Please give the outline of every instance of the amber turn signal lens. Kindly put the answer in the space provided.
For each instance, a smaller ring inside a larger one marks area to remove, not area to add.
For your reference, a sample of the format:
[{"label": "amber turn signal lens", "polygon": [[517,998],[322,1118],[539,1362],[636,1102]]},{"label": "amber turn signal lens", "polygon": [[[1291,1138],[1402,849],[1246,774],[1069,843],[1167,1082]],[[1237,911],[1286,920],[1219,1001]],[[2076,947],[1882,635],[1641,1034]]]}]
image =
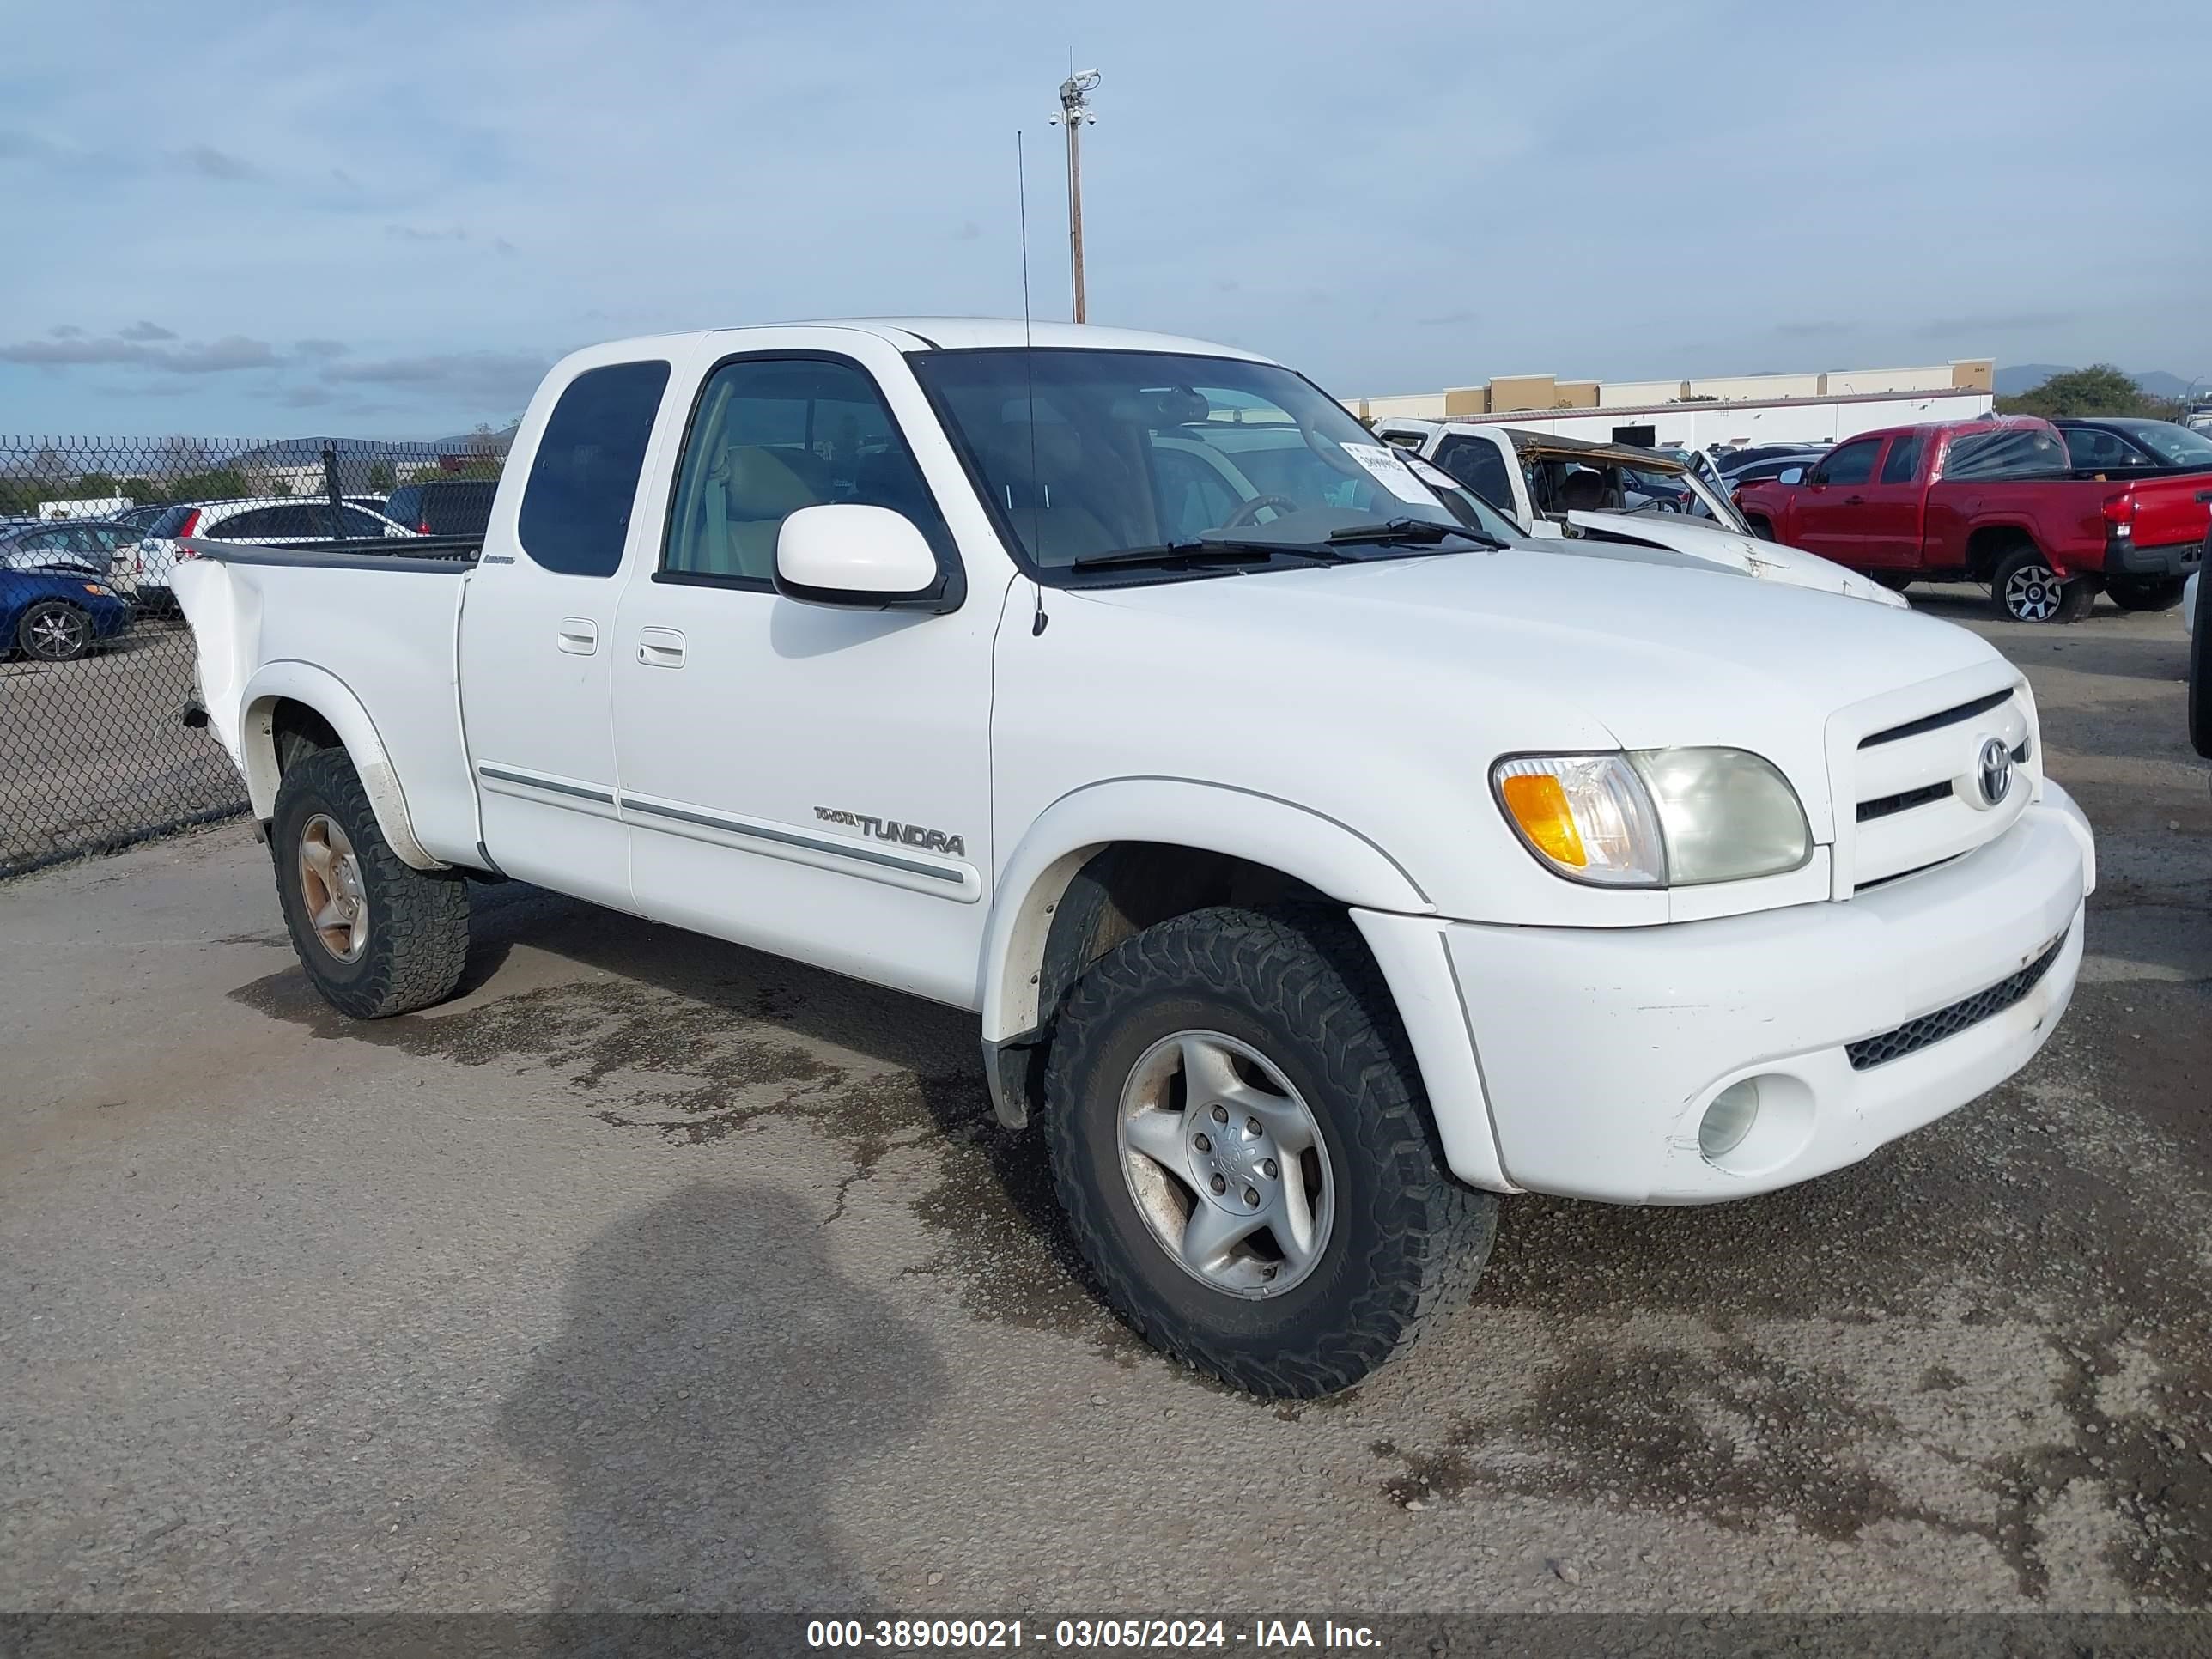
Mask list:
[{"label": "amber turn signal lens", "polygon": [[1587,866],[1588,858],[1564,787],[1559,778],[1547,775],[1524,775],[1501,778],[1498,787],[1505,805],[1528,839],[1553,861],[1578,868]]}]

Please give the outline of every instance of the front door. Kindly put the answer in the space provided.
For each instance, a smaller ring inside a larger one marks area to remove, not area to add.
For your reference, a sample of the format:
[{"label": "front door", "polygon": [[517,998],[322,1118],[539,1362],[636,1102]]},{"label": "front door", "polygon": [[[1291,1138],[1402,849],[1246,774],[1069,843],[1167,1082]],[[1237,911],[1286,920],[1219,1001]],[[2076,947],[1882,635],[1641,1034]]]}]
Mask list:
[{"label": "front door", "polygon": [[1925,490],[1917,479],[1927,444],[1924,433],[1909,432],[1892,435],[1874,473],[1865,483],[1845,494],[1858,496],[1856,527],[1861,541],[1860,563],[1870,569],[1911,571],[1922,564],[1922,517]]},{"label": "front door", "polygon": [[518,511],[503,489],[460,617],[461,699],[487,853],[502,872],[617,908],[630,908],[627,838],[616,803],[617,777],[611,721],[612,642],[623,562],[651,434],[671,369],[668,362],[635,362],[584,368],[562,391],[533,447],[526,434],[513,464],[529,467]]},{"label": "front door", "polygon": [[1879,437],[1853,440],[1831,451],[1798,489],[1790,505],[1791,544],[1856,569],[1869,564],[1864,522],[1860,511],[1864,503],[1863,488],[1869,480],[1884,441]]},{"label": "front door", "polygon": [[[614,730],[638,908],[652,916],[961,1006],[974,1006],[989,868],[990,646],[1003,592],[974,593],[948,615],[844,609],[795,601],[773,591],[776,541],[784,518],[810,505],[856,501],[907,515],[945,562],[958,557],[925,465],[942,489],[967,487],[911,380],[893,358],[878,375],[850,351],[889,354],[847,333],[827,334],[822,351],[795,329],[793,350],[729,358],[706,373],[672,483],[659,556],[633,566],[613,637]],[[908,433],[932,446],[918,459]]]}]

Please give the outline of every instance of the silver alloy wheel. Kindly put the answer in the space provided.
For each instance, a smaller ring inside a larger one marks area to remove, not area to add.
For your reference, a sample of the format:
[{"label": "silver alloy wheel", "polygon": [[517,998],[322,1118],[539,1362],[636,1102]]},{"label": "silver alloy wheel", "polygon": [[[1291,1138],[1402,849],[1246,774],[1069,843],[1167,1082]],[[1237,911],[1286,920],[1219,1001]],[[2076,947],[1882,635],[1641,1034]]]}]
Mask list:
[{"label": "silver alloy wheel", "polygon": [[2047,622],[2059,610],[2063,586],[2046,566],[2025,565],[2012,572],[2006,582],[2003,599],[2007,611],[2019,621]]},{"label": "silver alloy wheel", "polygon": [[82,614],[68,605],[57,605],[44,610],[32,620],[25,643],[32,654],[44,660],[64,661],[77,656],[84,648],[88,624]]},{"label": "silver alloy wheel", "polygon": [[1281,1294],[1308,1277],[1327,1248],[1334,1224],[1334,1187],[1328,1152],[1314,1115],[1278,1067],[1246,1043],[1218,1032],[1186,1030],[1156,1041],[1136,1062],[1123,1088],[1117,1125],[1121,1160],[1129,1193],[1158,1244],[1188,1273],[1212,1289],[1251,1299]]},{"label": "silver alloy wheel", "polygon": [[301,893],[312,926],[325,950],[342,963],[358,961],[368,941],[369,914],[358,860],[345,831],[329,815],[318,813],[308,818],[299,834],[299,873]]}]

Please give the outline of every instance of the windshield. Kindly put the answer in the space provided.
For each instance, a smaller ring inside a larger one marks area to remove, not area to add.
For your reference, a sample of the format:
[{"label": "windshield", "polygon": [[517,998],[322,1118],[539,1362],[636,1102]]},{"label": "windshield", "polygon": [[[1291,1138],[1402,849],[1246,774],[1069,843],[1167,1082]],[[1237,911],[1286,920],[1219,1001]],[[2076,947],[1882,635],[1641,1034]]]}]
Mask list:
[{"label": "windshield", "polygon": [[2212,438],[2176,424],[2158,421],[2146,421],[2113,423],[2144,447],[2150,450],[2166,464],[2191,466],[2212,466]]},{"label": "windshield", "polygon": [[[1401,453],[1370,434],[1345,410],[1299,376],[1278,366],[1207,356],[1096,349],[1006,349],[917,354],[910,361],[1000,518],[1034,567],[1062,570],[1121,552],[1188,546],[1209,537],[1287,547],[1327,540],[1331,532],[1407,520],[1507,539],[1518,532],[1464,491],[1440,494],[1441,471],[1425,483]],[[1419,551],[1462,551],[1468,544],[1455,540]]]}]

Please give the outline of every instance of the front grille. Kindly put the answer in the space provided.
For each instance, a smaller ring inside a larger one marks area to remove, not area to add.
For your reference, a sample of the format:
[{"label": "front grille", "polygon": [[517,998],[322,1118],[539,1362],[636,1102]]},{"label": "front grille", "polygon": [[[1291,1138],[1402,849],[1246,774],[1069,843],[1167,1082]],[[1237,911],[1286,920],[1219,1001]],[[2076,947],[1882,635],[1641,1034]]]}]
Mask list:
[{"label": "front grille", "polygon": [[1910,1054],[1961,1032],[2018,1003],[2030,993],[2054,963],[2067,939],[2063,933],[2037,958],[2006,979],[1956,1003],[1907,1022],[1892,1030],[1846,1045],[1847,1059],[1854,1070],[1863,1071]]},{"label": "front grille", "polygon": [[1948,781],[1884,797],[1860,802],[1856,808],[1856,820],[1862,823],[1887,817],[1948,797],[1954,793],[1954,785]]},{"label": "front grille", "polygon": [[2013,696],[2013,691],[2009,689],[1864,737],[1858,745],[1862,750],[1892,743],[1972,719],[1978,714],[2002,705]]}]

